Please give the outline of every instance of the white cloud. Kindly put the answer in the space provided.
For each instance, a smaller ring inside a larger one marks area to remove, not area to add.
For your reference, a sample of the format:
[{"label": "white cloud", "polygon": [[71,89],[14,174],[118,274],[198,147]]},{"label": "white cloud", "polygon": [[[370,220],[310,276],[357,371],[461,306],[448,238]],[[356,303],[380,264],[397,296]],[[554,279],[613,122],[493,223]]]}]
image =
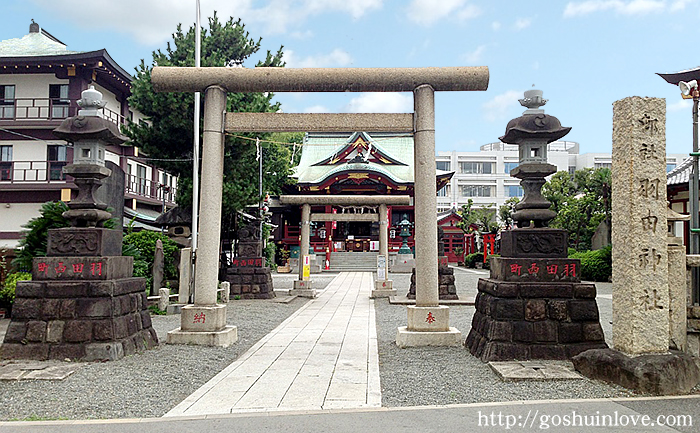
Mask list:
[{"label": "white cloud", "polygon": [[501,27],[501,23],[499,21],[496,21],[492,22],[491,26],[494,31],[498,31]]},{"label": "white cloud", "polygon": [[492,122],[505,119],[508,115],[509,110],[520,105],[519,104],[518,99],[522,99],[523,92],[521,91],[510,90],[506,92],[496,96],[482,105],[484,118],[488,121]]},{"label": "white cloud", "polygon": [[413,99],[411,95],[396,93],[363,93],[353,99],[340,111],[352,113],[404,113],[413,111]]},{"label": "white cloud", "polygon": [[464,55],[463,56],[464,61],[468,64],[473,65],[479,63],[486,49],[486,45],[481,45],[471,52]]},{"label": "white cloud", "polygon": [[408,18],[420,25],[429,26],[441,19],[450,16],[455,16],[458,20],[462,21],[474,18],[481,14],[481,9],[476,6],[471,4],[467,4],[466,0],[442,0],[438,1],[430,0],[413,0],[406,10]]},{"label": "white cloud", "polygon": [[519,31],[529,27],[532,23],[532,20],[529,18],[518,18],[515,23],[513,28],[517,31]]},{"label": "white cloud", "polygon": [[686,5],[694,2],[696,0],[676,0],[671,4],[670,9],[673,12],[684,10]]},{"label": "white cloud", "polygon": [[353,61],[352,57],[345,51],[340,49],[334,49],[331,53],[314,56],[310,56],[303,58],[298,58],[293,50],[288,50],[284,51],[283,58],[287,67],[298,68],[309,68],[332,67],[340,67],[350,65]]},{"label": "white cloud", "polygon": [[[628,15],[639,15],[665,11],[668,5],[666,0],[633,0],[629,1],[615,0],[587,0],[582,2],[569,2],[564,11],[564,17],[571,17],[580,16],[602,11],[613,11],[619,14]],[[672,11],[676,10],[673,4],[671,8]],[[677,0],[682,2],[683,0]]]},{"label": "white cloud", "polygon": [[328,108],[322,105],[315,105],[308,107],[303,110],[304,113],[329,113],[330,111]]},{"label": "white cloud", "polygon": [[[169,40],[178,23],[182,23],[185,31],[195,23],[195,2],[191,0],[150,1],[136,0],[92,0],[88,9],[83,0],[29,0],[39,8],[88,29],[102,30],[107,29],[126,34],[144,45],[157,45]],[[356,19],[383,6],[383,0],[267,0],[263,6],[258,5],[262,2],[251,0],[201,0],[202,27],[207,27],[207,19],[215,10],[222,21],[227,20],[230,16],[239,17],[247,24],[263,24],[268,34],[285,33],[291,28],[298,28],[310,17],[327,13],[344,13]],[[95,11],[99,11],[99,15],[109,19],[95,19]]]},{"label": "white cloud", "polygon": [[678,101],[667,106],[667,111],[672,112],[688,110],[686,111],[692,111],[691,108],[692,104],[692,100],[682,99]]}]

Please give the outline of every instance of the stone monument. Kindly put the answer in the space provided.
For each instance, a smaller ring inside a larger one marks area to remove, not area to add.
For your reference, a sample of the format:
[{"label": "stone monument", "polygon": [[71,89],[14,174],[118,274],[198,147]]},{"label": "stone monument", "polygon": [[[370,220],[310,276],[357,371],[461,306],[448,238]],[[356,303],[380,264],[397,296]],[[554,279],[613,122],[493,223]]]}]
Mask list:
[{"label": "stone monument", "polygon": [[106,211],[107,205],[97,200],[94,195],[102,180],[111,173],[103,164],[106,144],[119,145],[126,141],[115,124],[102,118],[98,110],[105,105],[101,94],[92,87],[82,93],[78,116],[66,119],[54,132],[56,136],[74,144],[74,162],[64,168],[64,172],[72,177],[79,189],[78,196],[68,204],[69,210],[63,214],[71,223],[71,228],[49,229],[47,256],[33,259],[32,280],[18,283],[13,314],[0,354],[3,358],[92,360],[115,360],[155,346],[158,342],[147,308],[145,279],[133,277],[133,257],[121,255],[122,231],[107,229],[102,226],[112,215]]},{"label": "stone monument", "polygon": [[232,259],[231,265],[221,270],[220,280],[230,282],[230,297],[237,296],[243,299],[271,299],[275,296],[270,268],[265,265],[265,259],[262,255],[262,242],[260,234],[260,220],[254,220],[243,225],[238,231],[238,255]]},{"label": "stone monument", "polygon": [[404,214],[401,221],[397,225],[400,229],[399,235],[402,239],[402,244],[394,261],[391,267],[391,273],[407,273],[412,272],[416,265],[415,259],[412,251],[408,245],[408,239],[411,235],[411,228],[415,225],[408,220],[408,216]]},{"label": "stone monument", "polygon": [[519,145],[520,165],[511,171],[510,175],[520,179],[525,194],[512,216],[518,227],[501,233],[501,257],[491,258],[490,279],[479,279],[476,307],[471,330],[465,342],[471,353],[484,361],[500,361],[534,359],[566,359],[589,349],[607,347],[599,320],[595,285],[580,282],[580,260],[567,258],[568,237],[565,230],[548,228],[547,223],[557,215],[540,192],[546,176],[556,172],[556,166],[547,163],[547,144],[566,136],[571,128],[562,127],[557,117],[545,114],[540,107],[546,103],[540,90],[528,90],[520,103],[528,108],[521,117],[511,120],[501,141]]},{"label": "stone monument", "polygon": [[683,247],[670,246],[667,230],[665,115],[665,100],[658,98],[629,97],[615,102],[613,106],[612,205],[613,319],[613,349],[589,351],[574,358],[575,367],[585,375],[642,391],[658,394],[674,394],[688,392],[700,381],[700,371],[693,358],[681,352],[669,352],[670,345],[684,347],[686,335],[680,336],[678,330],[685,328],[684,323],[671,326],[671,319],[686,322],[684,289],[675,292],[672,300],[668,292],[678,285],[669,284],[669,270],[676,278],[684,278],[684,263],[669,264],[669,259],[681,260]]}]

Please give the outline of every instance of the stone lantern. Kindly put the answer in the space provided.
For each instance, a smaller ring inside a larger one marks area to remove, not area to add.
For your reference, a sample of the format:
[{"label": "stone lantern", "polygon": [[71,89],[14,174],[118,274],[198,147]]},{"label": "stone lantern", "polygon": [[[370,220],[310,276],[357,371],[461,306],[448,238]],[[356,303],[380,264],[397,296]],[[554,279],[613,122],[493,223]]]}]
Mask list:
[{"label": "stone lantern", "polygon": [[401,229],[399,235],[402,239],[402,244],[399,250],[398,254],[412,254],[411,250],[408,246],[408,239],[411,235],[410,229],[414,225],[408,221],[408,218],[406,214],[404,214],[401,222],[398,223],[398,227]]},{"label": "stone lantern", "polygon": [[524,191],[524,198],[517,206],[513,218],[518,227],[545,227],[549,221],[555,217],[556,213],[548,208],[552,204],[542,197],[541,188],[545,182],[545,177],[556,172],[557,167],[547,162],[547,144],[560,139],[570,132],[571,127],[562,127],[557,117],[545,114],[541,107],[548,101],[542,98],[542,91],[533,89],[525,92],[525,97],[518,101],[527,108],[522,116],[511,120],[506,127],[506,134],[499,139],[504,143],[515,144],[519,145],[519,166],[510,171],[511,176],[521,179],[521,185]]}]

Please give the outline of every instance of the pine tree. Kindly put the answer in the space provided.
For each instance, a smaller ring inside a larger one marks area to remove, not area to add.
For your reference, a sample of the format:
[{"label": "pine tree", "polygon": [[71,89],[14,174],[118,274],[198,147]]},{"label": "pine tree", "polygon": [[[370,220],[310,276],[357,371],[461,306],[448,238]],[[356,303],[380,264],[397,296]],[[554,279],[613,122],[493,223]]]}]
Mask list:
[{"label": "pine tree", "polygon": [[[168,43],[165,52],[158,50],[153,52],[153,65],[148,67],[142,59],[140,66],[136,68],[137,76],[133,84],[130,104],[147,117],[147,122],[129,124],[126,131],[132,142],[151,158],[154,164],[179,176],[178,204],[190,208],[192,199],[193,109],[193,93],[155,93],[150,80],[153,66],[194,66],[195,48],[195,30],[192,26],[185,34],[178,24],[172,43]],[[229,136],[225,140],[224,182],[223,193],[223,218],[228,219],[234,212],[259,201],[258,170],[255,141]],[[201,67],[219,67],[242,63],[261,48],[261,39],[253,40],[240,19],[235,21],[231,18],[222,24],[215,13],[208,21],[209,27],[202,30]],[[263,164],[263,193],[279,194],[283,185],[290,183],[292,153],[288,146],[262,142]],[[277,112],[281,105],[272,102],[273,93],[227,93],[227,112]],[[276,53],[267,52],[265,60],[257,62],[256,67],[283,67],[281,46]],[[265,138],[265,134],[240,134],[252,139],[256,137]]]}]

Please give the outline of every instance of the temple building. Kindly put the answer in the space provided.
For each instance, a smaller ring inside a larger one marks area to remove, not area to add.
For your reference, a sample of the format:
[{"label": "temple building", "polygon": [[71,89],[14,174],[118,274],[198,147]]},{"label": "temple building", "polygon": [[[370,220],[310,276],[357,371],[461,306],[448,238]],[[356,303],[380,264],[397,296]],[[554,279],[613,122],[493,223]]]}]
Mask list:
[{"label": "temple building", "polygon": [[[285,194],[311,196],[353,196],[414,196],[414,159],[413,138],[411,134],[354,132],[350,133],[307,133],[304,140],[300,162],[293,173],[298,183],[289,187]],[[327,204],[311,207],[311,214],[361,214],[353,221],[311,221],[310,246],[317,255],[326,254],[326,260],[332,260],[333,253],[352,252],[376,253],[379,249],[379,234],[380,224],[377,217],[379,206],[340,205]],[[272,222],[278,226],[274,237],[281,250],[291,250],[291,257],[298,256],[300,240],[300,215],[299,206],[290,205],[276,207]],[[390,258],[397,253],[402,243],[399,224],[404,218],[413,224],[414,214],[412,200],[410,205],[388,205],[388,244]],[[453,172],[436,170],[437,189],[444,187],[452,177]],[[413,235],[408,240],[409,247],[413,247]]]}]

